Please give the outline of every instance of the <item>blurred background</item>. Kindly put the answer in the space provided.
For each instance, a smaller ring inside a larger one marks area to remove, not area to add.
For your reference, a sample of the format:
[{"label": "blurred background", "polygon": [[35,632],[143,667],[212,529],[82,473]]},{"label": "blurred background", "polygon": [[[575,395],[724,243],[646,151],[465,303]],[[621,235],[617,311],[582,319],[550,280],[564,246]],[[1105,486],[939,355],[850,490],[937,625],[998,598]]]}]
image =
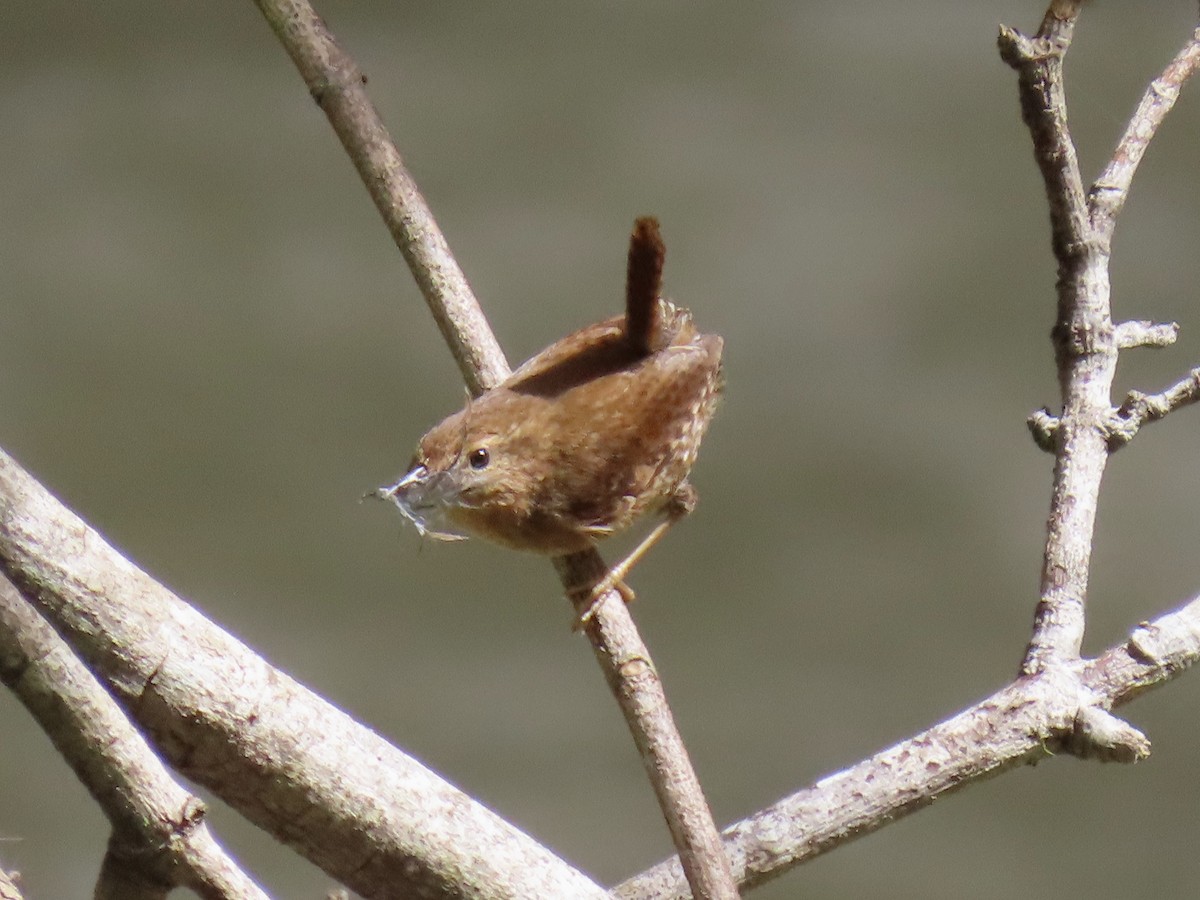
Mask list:
[{"label": "blurred background", "polygon": [[[693,474],[701,505],[635,570],[636,611],[719,823],[727,824],[956,712],[1011,680],[1030,634],[1052,465],[1026,435],[1025,416],[1059,399],[1050,343],[1055,283],[1043,191],[1018,112],[1015,78],[994,51],[999,23],[1035,30],[1045,5],[1025,0],[723,4],[406,4],[325,0],[318,9],[370,78],[369,89],[514,364],[571,330],[621,309],[627,232],[637,214],[658,215],[668,244],[666,291],[726,340],[728,392]],[[0,445],[143,567],[258,651],[606,884],[668,856],[671,844],[622,721],[546,561],[477,543],[424,545],[391,508],[358,498],[403,471],[419,434],[462,402],[461,380],[402,262],[329,127],[253,4],[54,3],[0,6]],[[1134,769],[1058,759],[979,785],[782,877],[754,897],[981,898],[1189,894],[1200,877],[1199,677],[1184,677],[1125,709],[1154,742],[1154,756]],[[1149,429],[1111,464],[1100,507],[1087,646],[1094,653],[1200,590],[1196,550],[1200,413],[1187,410]],[[1199,363],[1197,86],[1187,90],[1148,154],[1118,228],[1113,265],[1115,315],[1181,322],[1176,348],[1124,354],[1117,389],[1160,390]],[[22,708],[0,694],[0,862],[24,871],[30,898],[89,897],[108,831],[99,812]],[[1195,3],[1106,1],[1086,10],[1067,66],[1071,117],[1086,175],[1097,174],[1142,91],[1191,33]],[[216,804],[217,833],[277,897],[318,897],[330,879]]]}]

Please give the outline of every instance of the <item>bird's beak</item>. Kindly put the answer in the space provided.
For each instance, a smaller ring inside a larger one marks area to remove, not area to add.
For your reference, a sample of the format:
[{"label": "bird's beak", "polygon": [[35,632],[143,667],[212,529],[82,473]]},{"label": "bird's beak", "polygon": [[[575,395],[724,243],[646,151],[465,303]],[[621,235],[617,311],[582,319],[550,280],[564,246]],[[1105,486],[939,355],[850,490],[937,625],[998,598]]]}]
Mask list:
[{"label": "bird's beak", "polygon": [[447,503],[449,499],[445,473],[431,473],[424,465],[417,465],[393,485],[380,487],[372,495],[392,502],[406,519],[411,522],[421,535],[441,540],[463,540],[466,536],[442,529]]},{"label": "bird's beak", "polygon": [[412,491],[419,490],[428,484],[429,478],[428,469],[422,465],[417,465],[393,485],[381,487],[374,494],[380,498],[399,503],[398,496],[406,496]]}]

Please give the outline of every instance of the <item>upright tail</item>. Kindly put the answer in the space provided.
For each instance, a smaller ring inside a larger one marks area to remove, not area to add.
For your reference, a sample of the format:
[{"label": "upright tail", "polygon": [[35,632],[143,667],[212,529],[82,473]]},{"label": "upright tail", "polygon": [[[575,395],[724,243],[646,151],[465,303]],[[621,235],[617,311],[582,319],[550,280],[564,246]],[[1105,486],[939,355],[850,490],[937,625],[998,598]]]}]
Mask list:
[{"label": "upright tail", "polygon": [[647,355],[657,349],[662,336],[661,310],[658,301],[662,285],[662,272],[665,256],[665,247],[661,237],[658,220],[650,216],[637,218],[632,232],[628,256],[626,303],[626,335],[630,344],[639,355]]}]

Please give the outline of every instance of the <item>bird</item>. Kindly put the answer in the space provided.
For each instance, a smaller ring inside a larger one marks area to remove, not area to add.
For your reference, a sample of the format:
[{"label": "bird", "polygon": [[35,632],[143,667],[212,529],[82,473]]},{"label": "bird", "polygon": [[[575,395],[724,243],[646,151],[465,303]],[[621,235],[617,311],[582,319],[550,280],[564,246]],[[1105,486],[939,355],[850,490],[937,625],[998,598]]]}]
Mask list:
[{"label": "bird", "polygon": [[475,536],[509,548],[552,556],[577,553],[653,514],[662,518],[640,543],[599,581],[579,588],[594,598],[616,586],[628,602],[634,596],[623,582],[629,571],[671,526],[694,510],[699,495],[688,479],[724,387],[721,336],[698,332],[690,312],[661,296],[665,249],[658,220],[648,216],[635,220],[627,258],[625,311],[567,335],[531,357],[500,384],[474,398],[426,432],[419,442],[406,473],[394,483],[377,489],[376,495],[393,503],[421,535],[448,541]]}]

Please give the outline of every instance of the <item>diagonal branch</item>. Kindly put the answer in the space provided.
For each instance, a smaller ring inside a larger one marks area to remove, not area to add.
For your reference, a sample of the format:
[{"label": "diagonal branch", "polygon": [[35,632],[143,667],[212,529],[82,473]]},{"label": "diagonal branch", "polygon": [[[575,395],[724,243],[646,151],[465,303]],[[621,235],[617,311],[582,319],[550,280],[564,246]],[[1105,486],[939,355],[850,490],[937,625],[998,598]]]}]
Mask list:
[{"label": "diagonal branch", "polygon": [[1148,395],[1138,391],[1130,391],[1125,400],[1113,413],[1110,421],[1109,442],[1111,450],[1115,450],[1131,441],[1143,425],[1162,419],[1170,413],[1200,400],[1200,368],[1196,368],[1174,385],[1159,393]]},{"label": "diagonal branch", "polygon": [[504,380],[509,373],[509,366],[456,260],[365,90],[365,78],[351,58],[343,52],[313,8],[302,0],[255,0],[258,7],[297,66],[311,94],[330,121],[409,266],[472,394],[478,394]]},{"label": "diagonal branch", "polygon": [[8,580],[0,576],[0,677],[32,714],[106,814],[113,829],[96,897],[165,896],[173,886],[189,886],[204,898],[239,898],[265,900],[265,895],[222,850],[207,828],[203,803],[176,783],[111,697],[50,626],[24,601]]},{"label": "diagonal branch", "polygon": [[472,896],[486,900],[519,897],[603,898],[606,892],[531,839],[351,718],[277,670],[129,562],[0,451],[0,568],[101,679],[170,765],[362,896]]},{"label": "diagonal branch", "polygon": [[[363,76],[309,4],[303,0],[255,0],[336,131],[399,245],[473,393],[496,385],[509,373],[506,362],[439,229],[365,91]],[[634,738],[672,836],[698,898],[735,898],[737,894],[713,819],[673,718],[651,657],[617,591],[608,590],[594,607],[585,631]],[[597,581],[608,569],[596,551],[588,551],[555,561],[564,587]]]},{"label": "diagonal branch", "polygon": [[1117,146],[1110,162],[1092,186],[1089,197],[1093,224],[1110,232],[1127,198],[1133,176],[1158,129],[1178,98],[1182,88],[1200,65],[1200,28],[1196,28],[1190,39],[1167,66],[1161,75],[1150,83]]},{"label": "diagonal branch", "polygon": [[[1109,729],[1106,759],[1129,762],[1145,758],[1150,744],[1106,712],[1172,679],[1200,660],[1200,596],[1179,609],[1135,628],[1129,639],[1092,660],[1079,662],[1069,674],[1059,669],[1020,679],[961,713],[850,768],[831,775],[724,830],[723,836],[739,882],[746,889],[766,882],[819,855],[925,807],[947,794],[1020,765],[1048,759],[1058,751],[1075,752],[1080,731]],[[616,895],[629,900],[684,900],[689,896],[676,859],[661,863],[616,887]],[[1095,748],[1099,735],[1092,732],[1085,739]]]},{"label": "diagonal branch", "polygon": [[20,879],[20,874],[17,872],[7,872],[0,868],[0,900],[23,900],[22,894],[18,886]]}]

